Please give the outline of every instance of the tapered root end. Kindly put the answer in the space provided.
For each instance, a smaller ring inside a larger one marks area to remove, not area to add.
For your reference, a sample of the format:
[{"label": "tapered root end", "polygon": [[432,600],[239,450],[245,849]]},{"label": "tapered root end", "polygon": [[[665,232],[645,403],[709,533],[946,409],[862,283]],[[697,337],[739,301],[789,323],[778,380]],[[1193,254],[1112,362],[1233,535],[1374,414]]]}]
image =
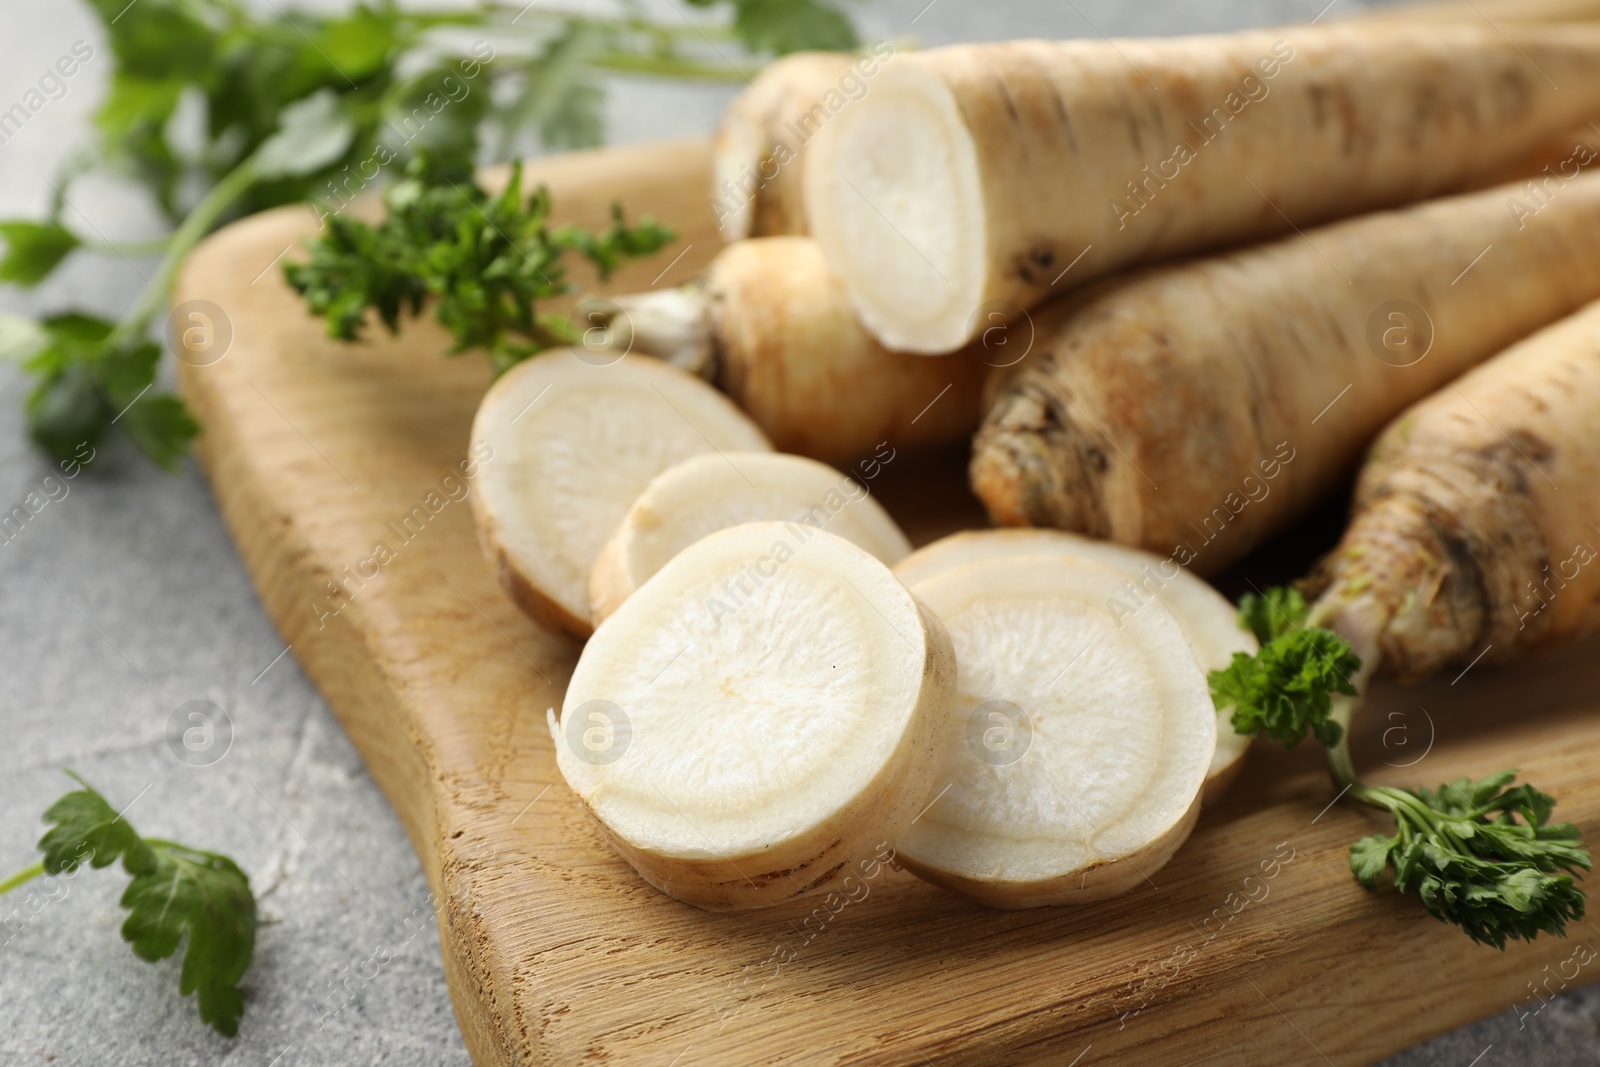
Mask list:
[{"label": "tapered root end", "polygon": [[1111,535],[1111,524],[1104,505],[1102,485],[1108,462],[1097,440],[1083,433],[1046,388],[1021,377],[998,398],[975,439],[970,471],[971,485],[993,519],[999,525],[1053,527],[1103,538]]},{"label": "tapered root end", "polygon": [[963,346],[974,334],[987,284],[987,247],[984,204],[975,145],[951,90],[932,70],[912,57],[900,57],[884,65],[866,96],[829,117],[816,136],[805,176],[806,214],[813,233],[822,246],[832,272],[844,282],[863,325],[888,348],[913,352],[946,353]]},{"label": "tapered root end", "polygon": [[1336,550],[1320,564],[1312,580],[1313,591],[1321,590],[1316,616],[1320,623],[1339,632],[1365,657],[1377,654],[1386,673],[1405,681],[1428,677],[1475,653],[1488,621],[1484,577],[1474,553],[1448,515],[1440,514],[1414,495],[1395,494],[1379,497],[1360,508]]}]

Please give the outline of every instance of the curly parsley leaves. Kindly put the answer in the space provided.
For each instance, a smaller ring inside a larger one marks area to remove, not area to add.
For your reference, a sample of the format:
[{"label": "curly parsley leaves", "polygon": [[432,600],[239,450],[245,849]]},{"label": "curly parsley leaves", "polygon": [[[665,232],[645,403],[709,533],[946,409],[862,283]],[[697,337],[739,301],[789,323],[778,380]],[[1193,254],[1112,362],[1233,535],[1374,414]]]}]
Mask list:
[{"label": "curly parsley leaves", "polygon": [[1517,772],[1508,770],[1477,781],[1464,777],[1432,791],[1359,786],[1354,791],[1360,801],[1392,811],[1397,822],[1395,835],[1375,834],[1358,841],[1351,849],[1350,867],[1363,886],[1374,888],[1386,867],[1393,869],[1393,884],[1399,891],[1415,894],[1436,919],[1459,926],[1472,940],[1504,949],[1507,940],[1531,940],[1538,934],[1564,935],[1567,922],[1583,919],[1586,899],[1571,875],[1592,868],[1590,855],[1575,824],[1549,822],[1555,800],[1528,785],[1511,786]]},{"label": "curly parsley leaves", "polygon": [[456,338],[452,353],[482,348],[498,373],[547,347],[574,342],[576,331],[564,317],[537,313],[537,301],[572,291],[562,260],[566,252],[574,252],[594,265],[603,279],[625,259],[651,254],[675,238],[671,230],[646,217],[631,227],[614,205],[612,225],[598,234],[573,226],[550,227],[551,197],[543,186],[524,196],[520,164],[514,164],[505,190],[490,197],[464,168],[452,168],[419,156],[387,195],[388,216],[377,226],[340,215],[328,215],[325,232],[310,243],[310,261],[284,267],[289,285],[304,296],[311,311],[326,318],[329,336],[347,341],[361,338],[368,309],[372,309],[391,333],[398,332],[402,314],[418,315],[431,299],[436,319]]},{"label": "curly parsley leaves", "polygon": [[1237,733],[1246,734],[1263,733],[1292,750],[1309,732],[1326,747],[1339,743],[1343,729],[1330,718],[1333,694],[1357,695],[1350,678],[1361,668],[1361,661],[1344,638],[1328,630],[1304,625],[1309,609],[1298,590],[1271,589],[1265,596],[1245,595],[1239,609],[1240,627],[1254,632],[1262,646],[1257,654],[1235,653],[1229,667],[1210,672],[1208,680],[1217,709],[1233,708],[1232,723]]},{"label": "curly parsley leaves", "polygon": [[1356,705],[1349,699],[1335,709],[1335,696],[1358,697],[1352,679],[1363,664],[1344,638],[1329,630],[1306,625],[1311,611],[1299,591],[1274,589],[1261,596],[1247,595],[1240,603],[1239,625],[1257,636],[1263,646],[1255,656],[1237,653],[1229,667],[1208,676],[1217,709],[1233,708],[1232,724],[1239,733],[1262,733],[1293,749],[1309,731],[1328,749],[1328,763],[1336,782],[1352,800],[1390,812],[1395,820],[1394,834],[1377,833],[1358,840],[1350,850],[1350,868],[1361,885],[1373,890],[1388,869],[1396,890],[1417,896],[1433,917],[1461,928],[1473,941],[1504,949],[1507,940],[1531,940],[1540,933],[1564,935],[1567,923],[1584,917],[1585,897],[1572,876],[1591,867],[1590,854],[1576,825],[1550,822],[1555,800],[1528,784],[1513,785],[1517,772],[1508,770],[1476,781],[1464,777],[1434,790],[1365,785],[1354,775],[1346,724]]}]

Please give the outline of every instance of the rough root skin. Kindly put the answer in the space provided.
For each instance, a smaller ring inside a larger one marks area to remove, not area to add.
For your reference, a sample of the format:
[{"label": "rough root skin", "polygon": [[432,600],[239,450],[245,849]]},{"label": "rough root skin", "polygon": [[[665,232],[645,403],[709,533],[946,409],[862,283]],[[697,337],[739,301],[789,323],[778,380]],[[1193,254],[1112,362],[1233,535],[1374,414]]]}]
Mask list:
[{"label": "rough root skin", "polygon": [[1053,372],[1054,362],[1047,356],[1040,359],[1037,372],[1019,375],[991,410],[974,441],[970,473],[974,489],[998,525],[1056,527],[1104,538],[1112,535],[1111,524],[1103,503],[1102,481],[1107,469],[1106,454],[1098,436],[1083,432],[1043,376]]},{"label": "rough root skin", "polygon": [[1327,588],[1322,600],[1333,605],[1335,629],[1375,630],[1385,672],[1403,680],[1420,680],[1453,665],[1465,665],[1487,645],[1486,663],[1511,662],[1549,639],[1555,615],[1540,613],[1523,624],[1518,611],[1528,577],[1540,574],[1550,559],[1525,457],[1539,458],[1537,445],[1523,441],[1522,452],[1505,440],[1483,447],[1439,454],[1402,453],[1399,463],[1386,462],[1381,445],[1358,488],[1355,518],[1337,550],[1322,565],[1316,581]]}]

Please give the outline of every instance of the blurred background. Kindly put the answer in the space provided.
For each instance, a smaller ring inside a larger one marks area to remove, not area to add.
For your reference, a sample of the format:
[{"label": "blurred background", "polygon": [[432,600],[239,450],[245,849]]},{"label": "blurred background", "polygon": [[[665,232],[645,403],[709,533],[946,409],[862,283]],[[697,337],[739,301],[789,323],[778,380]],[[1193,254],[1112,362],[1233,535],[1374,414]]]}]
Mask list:
[{"label": "blurred background", "polygon": [[[324,1064],[463,1065],[469,1062],[451,1011],[427,886],[404,834],[346,738],[263,614],[197,469],[185,458],[168,474],[116,434],[104,439],[90,474],[75,479],[16,535],[0,539],[0,800],[0,875],[33,862],[42,809],[70,786],[62,767],[84,774],[143,831],[227,851],[247,870],[260,900],[262,921],[241,1036],[229,1041],[200,1024],[191,1000],[177,996],[179,962],[140,963],[118,940],[120,877],[92,874],[58,883],[35,912],[16,894],[0,898],[0,1063],[306,1066]],[[15,128],[0,127],[0,219],[45,219],[59,199],[62,221],[78,235],[123,251],[72,255],[36,289],[0,285],[0,312],[35,317],[74,307],[115,320],[146,292],[160,261],[145,247],[172,226],[145,183],[94,168],[63,181],[93,141],[95,116],[112,90],[107,23],[169,0],[106,0],[99,15],[88,0],[0,0],[0,112],[25,99],[60,56],[93,54]],[[527,58],[532,86],[522,124],[478,148],[480,162],[583,142],[617,143],[707,133],[743,81],[732,70],[718,81],[580,72],[552,60],[549,3],[537,0],[495,41],[500,56]],[[860,39],[940,44],[987,39],[1193,33],[1296,21],[1362,6],[1354,0],[1068,0],[845,0],[838,6]],[[1600,993],[1576,991],[1521,1024],[1512,1010],[1395,1057],[1396,1065],[1594,1062]],[[32,383],[14,361],[0,359],[0,509],[38,489],[55,464],[31,444],[22,409]],[[729,7],[664,1],[627,9],[707,52],[709,65],[754,65],[716,26],[726,26]],[[198,109],[181,99],[161,134],[181,151],[207,152]],[[168,742],[198,708],[214,727],[203,757]],[[263,0],[243,6],[266,20],[291,9],[345,13],[338,0]],[[562,9],[613,15],[616,5],[566,2]],[[192,58],[175,46],[164,62],[179,73]],[[382,947],[393,959],[379,969],[367,962]],[[129,102],[149,86],[120,86]],[[196,193],[176,183],[178,206]],[[561,105],[540,110],[542,91]]]}]

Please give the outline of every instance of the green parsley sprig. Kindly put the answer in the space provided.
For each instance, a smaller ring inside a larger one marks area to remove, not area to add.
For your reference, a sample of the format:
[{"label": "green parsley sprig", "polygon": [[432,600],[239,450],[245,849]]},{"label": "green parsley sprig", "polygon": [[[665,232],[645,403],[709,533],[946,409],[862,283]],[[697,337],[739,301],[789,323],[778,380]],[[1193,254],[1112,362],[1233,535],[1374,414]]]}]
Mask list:
[{"label": "green parsley sprig", "polygon": [[1313,612],[1298,591],[1275,589],[1241,599],[1238,624],[1262,642],[1257,655],[1235,654],[1231,665],[1208,676],[1217,709],[1233,708],[1233,727],[1241,734],[1263,733],[1291,749],[1310,733],[1327,748],[1329,770],[1344,797],[1389,812],[1395,820],[1394,834],[1378,833],[1357,840],[1350,853],[1351,870],[1361,885],[1374,890],[1387,869],[1397,891],[1417,896],[1435,919],[1460,927],[1473,941],[1504,949],[1507,940],[1531,940],[1540,933],[1564,936],[1567,924],[1585,916],[1585,896],[1572,876],[1591,867],[1591,857],[1576,825],[1550,822],[1555,800],[1530,785],[1513,785],[1517,772],[1509,770],[1475,781],[1466,777],[1431,790],[1368,785],[1358,780],[1349,751],[1348,725],[1356,707],[1363,662],[1343,636],[1314,625]]},{"label": "green parsley sprig", "polygon": [[1357,694],[1349,679],[1362,665],[1346,640],[1329,630],[1305,626],[1309,608],[1298,590],[1271,589],[1264,595],[1245,594],[1239,608],[1240,627],[1253,632],[1262,646],[1257,654],[1235,653],[1229,667],[1211,673],[1209,681],[1217,708],[1233,707],[1232,721],[1236,732],[1248,735],[1263,733],[1292,750],[1309,732],[1326,747],[1339,743],[1343,729],[1330,718],[1333,694]]},{"label": "green parsley sprig", "polygon": [[[538,147],[559,149],[597,145],[602,138],[603,76],[608,73],[742,84],[765,58],[798,50],[854,48],[856,35],[835,0],[691,0],[692,6],[724,12],[724,21],[653,20],[629,2],[620,18],[506,0],[403,10],[395,0],[363,0],[342,13],[323,14],[271,3],[258,11],[236,0],[83,0],[100,19],[105,45],[94,45],[83,62],[109,68],[109,93],[95,115],[95,139],[53,178],[54,201],[45,219],[0,220],[0,284],[38,286],[73,255],[165,256],[136,306],[116,322],[70,308],[35,323],[0,314],[0,358],[17,358],[36,382],[25,404],[31,437],[62,461],[118,427],[162,466],[175,466],[198,429],[178,398],[157,388],[160,348],[151,338],[182,260],[204,235],[229,220],[274,206],[349,194],[351,174],[369,176],[374,160],[397,170],[421,151],[465,170],[485,153],[485,131],[499,132],[491,152],[504,159]],[[118,174],[140,185],[175,228],[168,238],[131,247],[89,239],[67,223],[72,182],[89,170]],[[197,147],[182,141],[180,113],[199,103],[204,141]],[[297,151],[272,151],[287,138]]]},{"label": "green parsley sprig", "polygon": [[646,217],[634,226],[627,225],[620,206],[613,205],[613,225],[597,234],[575,226],[550,227],[551,197],[543,186],[524,196],[521,163],[513,164],[507,187],[492,197],[473,181],[470,171],[438,165],[420,156],[408,166],[405,180],[392,187],[386,197],[388,215],[377,225],[340,215],[328,215],[325,232],[309,243],[310,261],[285,265],[287,283],[304,297],[313,313],[326,317],[328,335],[343,340],[359,340],[370,308],[393,334],[399,331],[402,314],[418,315],[431,298],[436,319],[456,338],[452,353],[484,349],[497,374],[545,348],[575,342],[578,332],[563,316],[538,313],[537,301],[572,291],[562,258],[569,251],[583,256],[605,277],[625,259],[652,254],[674,239],[674,232]]},{"label": "green parsley sprig", "polygon": [[129,913],[120,930],[138,957],[153,962],[172,956],[187,935],[180,980],[181,995],[196,994],[200,1018],[226,1036],[236,1036],[244,1008],[238,985],[249,966],[254,950],[257,920],[256,902],[245,873],[228,857],[161,839],[141,837],[102,795],[71,771],[67,772],[84,787],[63,795],[47,809],[43,818],[52,825],[38,843],[44,859],[0,884],[0,894],[40,876],[72,873],[85,863],[98,870],[120,859],[131,879],[119,902]]}]

